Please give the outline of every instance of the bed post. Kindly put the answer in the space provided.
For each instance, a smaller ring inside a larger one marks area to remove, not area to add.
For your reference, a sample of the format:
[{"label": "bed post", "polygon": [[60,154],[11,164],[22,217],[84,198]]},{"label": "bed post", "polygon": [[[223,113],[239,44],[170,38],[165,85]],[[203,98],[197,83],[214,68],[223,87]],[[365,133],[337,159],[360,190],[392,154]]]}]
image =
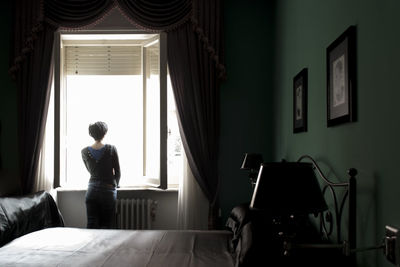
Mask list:
[{"label": "bed post", "polygon": [[[357,175],[357,170],[353,168],[352,168],[348,170],[349,177],[350,175],[349,181],[349,185],[348,189],[349,195],[349,222],[348,237],[349,247],[350,251],[354,251],[356,248],[356,235],[357,231],[356,220],[356,180],[355,176]],[[356,253],[352,253],[348,256],[350,256],[350,266],[356,266]]]}]

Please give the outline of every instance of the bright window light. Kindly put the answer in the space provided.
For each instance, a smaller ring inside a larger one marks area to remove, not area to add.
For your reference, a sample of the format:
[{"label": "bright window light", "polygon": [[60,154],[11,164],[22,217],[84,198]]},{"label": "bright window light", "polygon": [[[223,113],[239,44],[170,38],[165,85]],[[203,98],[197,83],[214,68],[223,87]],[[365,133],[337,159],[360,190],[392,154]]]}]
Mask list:
[{"label": "bright window light", "polygon": [[67,183],[76,186],[86,186],[89,178],[89,174],[84,166],[80,154],[83,147],[93,144],[94,140],[88,134],[88,125],[97,121],[103,121],[107,123],[109,130],[103,141],[116,146],[119,156],[121,168],[121,186],[130,185],[141,184],[143,160],[142,152],[143,144],[143,113],[142,76],[124,75],[67,75],[66,106],[66,117],[67,121],[66,134],[66,147]]},{"label": "bright window light", "polygon": [[54,142],[46,137],[45,142],[59,143],[58,153],[54,155],[55,174],[59,173],[60,186],[72,188],[86,188],[90,177],[82,160],[81,151],[84,147],[92,145],[94,141],[88,132],[89,124],[99,121],[105,122],[109,129],[102,143],[115,145],[119,156],[121,172],[120,187],[158,185],[164,188],[166,179],[169,187],[177,187],[183,170],[183,151],[177,119],[177,114],[171,85],[167,70],[164,41],[166,38],[158,34],[60,34],[59,38],[60,46],[59,55],[56,59],[55,79],[59,81],[55,87],[59,99],[55,103],[55,114],[59,114],[58,122],[54,126],[48,123],[48,127],[56,127]]}]

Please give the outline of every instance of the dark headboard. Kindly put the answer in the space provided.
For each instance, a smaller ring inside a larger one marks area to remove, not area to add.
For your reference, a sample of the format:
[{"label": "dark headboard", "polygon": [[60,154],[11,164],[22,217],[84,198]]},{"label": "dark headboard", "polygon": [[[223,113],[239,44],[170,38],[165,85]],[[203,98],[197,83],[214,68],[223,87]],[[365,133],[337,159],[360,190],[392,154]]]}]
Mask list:
[{"label": "dark headboard", "polygon": [[[333,201],[333,208],[319,214],[320,226],[321,234],[329,238],[332,234],[334,228],[336,231],[336,244],[330,246],[332,247],[336,247],[343,250],[343,254],[349,257],[351,263],[355,264],[356,260],[354,252],[356,248],[356,181],[357,169],[351,168],[347,171],[349,176],[348,181],[346,182],[333,182],[328,179],[322,171],[314,159],[308,155],[303,155],[298,160],[298,162],[306,161],[310,161],[321,178],[322,191],[325,196],[328,192],[331,194]],[[342,231],[343,216],[347,204],[348,217],[347,230],[347,235],[343,238]],[[338,197],[337,191],[340,187],[345,192],[340,200]]]}]

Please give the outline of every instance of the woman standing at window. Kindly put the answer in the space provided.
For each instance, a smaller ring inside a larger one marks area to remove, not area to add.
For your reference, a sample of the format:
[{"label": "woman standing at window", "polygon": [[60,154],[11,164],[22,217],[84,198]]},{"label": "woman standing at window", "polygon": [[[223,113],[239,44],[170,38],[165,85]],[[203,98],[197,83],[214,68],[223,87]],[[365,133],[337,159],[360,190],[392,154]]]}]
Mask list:
[{"label": "woman standing at window", "polygon": [[86,195],[87,224],[87,228],[113,228],[115,220],[115,212],[117,192],[116,188],[118,187],[120,176],[120,169],[118,155],[115,146],[107,144],[103,144],[102,141],[108,130],[106,123],[102,122],[97,122],[89,125],[89,135],[94,138],[95,142],[93,145],[86,147],[82,150],[82,158],[85,165],[90,174],[90,178]]}]

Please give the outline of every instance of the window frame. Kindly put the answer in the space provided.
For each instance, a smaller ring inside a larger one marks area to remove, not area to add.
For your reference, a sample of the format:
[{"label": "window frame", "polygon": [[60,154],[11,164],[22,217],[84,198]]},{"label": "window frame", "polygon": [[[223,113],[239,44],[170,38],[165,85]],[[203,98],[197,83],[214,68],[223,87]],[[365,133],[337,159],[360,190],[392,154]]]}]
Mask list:
[{"label": "window frame", "polygon": [[[61,81],[63,70],[63,57],[61,36],[69,34],[81,35],[100,34],[153,34],[145,31],[123,31],[115,30],[109,31],[105,30],[65,31],[61,30],[55,32],[53,55],[54,63],[53,68],[54,76],[54,187],[61,187],[61,179],[67,179],[63,175],[61,165],[66,159],[61,150],[62,144],[62,133],[65,132],[65,127],[61,124],[63,113],[62,115],[63,106],[61,93],[63,93]],[[155,178],[145,178],[145,186],[154,187],[161,189],[168,189],[168,154],[167,147],[168,132],[167,115],[168,111],[167,102],[167,77],[168,73],[167,64],[167,37],[165,32],[159,32],[160,52],[160,112],[160,156],[159,179]],[[144,160],[143,176],[145,173],[145,157]],[[145,56],[145,49],[142,50],[143,56]],[[133,186],[124,186],[124,188],[135,187]],[[144,82],[143,86],[145,91],[146,86]],[[143,76],[145,81],[145,74]]]}]

